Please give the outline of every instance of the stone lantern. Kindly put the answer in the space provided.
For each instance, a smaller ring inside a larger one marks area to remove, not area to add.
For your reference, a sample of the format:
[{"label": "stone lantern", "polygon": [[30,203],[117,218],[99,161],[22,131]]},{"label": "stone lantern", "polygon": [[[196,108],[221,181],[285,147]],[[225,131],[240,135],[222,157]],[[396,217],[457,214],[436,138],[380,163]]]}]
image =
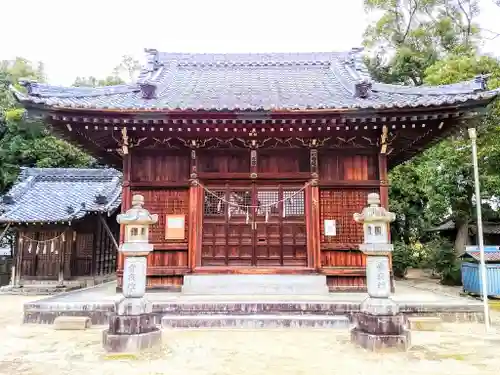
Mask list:
[{"label": "stone lantern", "polygon": [[161,332],[156,326],[152,312],[152,304],[144,297],[146,289],[147,256],[153,249],[153,245],[149,243],[149,226],[156,223],[159,219],[156,214],[152,215],[144,207],[144,196],[135,194],[132,198],[132,206],[126,213],[118,215],[117,222],[124,225],[125,239],[118,250],[124,255],[124,264],[122,292],[124,297],[116,304],[115,313],[109,318],[109,328],[103,332],[103,347],[110,352],[134,352],[155,346],[161,342]]},{"label": "stone lantern", "polygon": [[389,223],[395,220],[395,214],[387,211],[384,207],[380,207],[380,196],[376,193],[370,193],[368,197],[368,206],[359,214],[354,214],[354,221],[363,224],[364,232],[364,243],[359,246],[360,250],[367,256],[366,263],[366,272],[368,296],[362,303],[355,320],[356,325],[351,332],[351,341],[368,349],[377,350],[388,348],[395,348],[401,350],[406,350],[410,343],[410,333],[406,328],[404,316],[399,311],[398,305],[391,297],[391,286],[389,260],[393,247],[389,240]]}]

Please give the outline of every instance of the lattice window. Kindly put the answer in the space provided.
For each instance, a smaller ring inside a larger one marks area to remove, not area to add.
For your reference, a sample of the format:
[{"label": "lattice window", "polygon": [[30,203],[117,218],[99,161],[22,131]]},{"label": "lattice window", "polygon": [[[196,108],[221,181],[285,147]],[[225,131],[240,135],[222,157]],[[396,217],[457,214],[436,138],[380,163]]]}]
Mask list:
[{"label": "lattice window", "polygon": [[292,216],[304,216],[305,212],[305,196],[304,191],[294,190],[283,190],[283,203],[284,215],[285,217]]},{"label": "lattice window", "polygon": [[[165,237],[166,215],[185,215],[185,239],[188,235],[188,221],[189,193],[188,189],[173,189],[171,190],[134,190],[132,194],[140,194],[144,196],[145,200],[145,206],[151,213],[158,214],[158,222],[151,227],[150,234],[150,241],[153,243],[160,243],[165,242]],[[169,242],[184,241],[186,240],[169,240]]]},{"label": "lattice window", "polygon": [[272,204],[279,201],[279,191],[266,190],[264,191],[257,191],[257,207],[258,205],[257,214],[259,216],[265,216],[266,214],[272,216],[276,216],[280,214],[279,203]]},{"label": "lattice window", "polygon": [[[343,190],[321,189],[320,194],[321,237],[321,242],[330,244],[339,249],[357,249],[358,245],[363,242],[363,226],[353,220],[353,214],[362,210],[366,205],[367,195],[373,191],[358,189]],[[324,220],[336,220],[336,236],[324,236]]]},{"label": "lattice window", "polygon": [[224,216],[226,211],[226,203],[224,202],[226,195],[226,191],[213,191],[209,192],[205,191],[204,202],[204,216]]},{"label": "lattice window", "polygon": [[252,194],[250,190],[244,191],[229,191],[229,200],[228,198],[229,206],[229,212],[230,210],[229,216],[243,215],[247,215],[251,213],[252,199]]}]

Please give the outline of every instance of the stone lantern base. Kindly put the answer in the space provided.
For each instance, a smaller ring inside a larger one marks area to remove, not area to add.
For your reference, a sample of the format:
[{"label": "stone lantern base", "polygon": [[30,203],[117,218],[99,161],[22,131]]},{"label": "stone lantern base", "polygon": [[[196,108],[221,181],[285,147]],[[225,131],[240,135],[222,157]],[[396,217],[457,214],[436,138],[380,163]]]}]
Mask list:
[{"label": "stone lantern base", "polygon": [[406,327],[405,318],[402,313],[399,313],[397,304],[389,298],[377,298],[369,297],[362,303],[361,310],[355,317],[355,327],[351,331],[351,342],[369,350],[376,351],[392,350],[405,351],[409,348],[411,341],[410,332]]},{"label": "stone lantern base", "polygon": [[123,298],[117,305],[117,313],[113,314],[109,317],[109,328],[103,331],[103,346],[106,351],[114,353],[132,353],[155,347],[160,345],[162,340],[162,331],[156,326],[152,312],[152,304],[143,298]]}]

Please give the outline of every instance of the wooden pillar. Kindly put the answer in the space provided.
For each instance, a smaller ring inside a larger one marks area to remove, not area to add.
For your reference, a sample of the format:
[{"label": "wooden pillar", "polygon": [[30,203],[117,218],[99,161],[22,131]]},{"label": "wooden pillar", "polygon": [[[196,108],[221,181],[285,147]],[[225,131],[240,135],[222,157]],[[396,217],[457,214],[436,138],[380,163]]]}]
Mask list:
[{"label": "wooden pillar", "polygon": [[65,258],[66,250],[65,252],[66,244],[66,232],[63,228],[63,232],[59,241],[59,267],[58,284],[63,286],[64,282],[64,274]]},{"label": "wooden pillar", "polygon": [[306,221],[307,243],[308,263],[308,267],[318,270],[321,266],[320,241],[320,223],[319,200],[319,188],[317,183],[318,173],[318,152],[313,142],[310,152],[310,161],[311,183],[306,190]]},{"label": "wooden pillar", "polygon": [[92,249],[91,270],[91,277],[95,277],[97,273],[97,247],[99,242],[100,232],[99,219],[98,221],[97,216],[94,222],[93,241]]},{"label": "wooden pillar", "polygon": [[68,233],[71,234],[70,255],[70,276],[72,277],[76,276],[77,260],[77,232],[74,228]]},{"label": "wooden pillar", "polygon": [[200,192],[201,188],[197,180],[197,155],[195,147],[198,145],[193,141],[193,149],[191,150],[190,165],[190,174],[191,184],[189,190],[189,198],[188,239],[188,266],[192,272],[197,267],[201,265],[201,230],[202,226],[201,219],[201,214],[203,201]]},{"label": "wooden pillar", "polygon": [[[131,157],[130,152],[123,155],[123,174],[122,197],[121,212],[123,213],[127,211],[130,207],[131,203],[131,189],[130,185],[131,177]],[[118,257],[117,268],[117,272],[123,272],[123,264],[124,260],[122,254],[118,252],[117,257]],[[120,225],[120,244],[124,243],[125,235],[125,229],[123,225]]]},{"label": "wooden pillar", "polygon": [[388,179],[387,162],[387,158],[386,154],[380,153],[378,158],[379,164],[379,170],[380,190],[380,194],[381,204],[384,208],[388,209],[389,187]]},{"label": "wooden pillar", "polygon": [[16,251],[15,266],[15,274],[14,285],[17,286],[20,284],[23,269],[22,266],[24,251],[24,242],[22,237],[24,232],[18,230],[17,233],[16,247],[17,247]]},{"label": "wooden pillar", "polygon": [[[388,179],[387,156],[385,153],[379,153],[379,169],[380,191],[380,196],[381,206],[389,210],[389,183]],[[391,292],[394,292],[395,288],[394,279],[392,269],[392,254],[389,254],[389,268],[391,271]],[[387,230],[389,242],[391,238],[390,229],[390,225],[388,222],[387,226],[388,226]]]}]

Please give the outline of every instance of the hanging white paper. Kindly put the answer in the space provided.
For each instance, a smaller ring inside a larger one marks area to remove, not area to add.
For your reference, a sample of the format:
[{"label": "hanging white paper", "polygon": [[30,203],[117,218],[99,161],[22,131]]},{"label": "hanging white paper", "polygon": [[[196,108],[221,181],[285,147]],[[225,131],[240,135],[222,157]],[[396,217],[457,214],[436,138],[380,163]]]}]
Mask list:
[{"label": "hanging white paper", "polygon": [[324,232],[325,236],[336,236],[336,220],[324,220]]}]

